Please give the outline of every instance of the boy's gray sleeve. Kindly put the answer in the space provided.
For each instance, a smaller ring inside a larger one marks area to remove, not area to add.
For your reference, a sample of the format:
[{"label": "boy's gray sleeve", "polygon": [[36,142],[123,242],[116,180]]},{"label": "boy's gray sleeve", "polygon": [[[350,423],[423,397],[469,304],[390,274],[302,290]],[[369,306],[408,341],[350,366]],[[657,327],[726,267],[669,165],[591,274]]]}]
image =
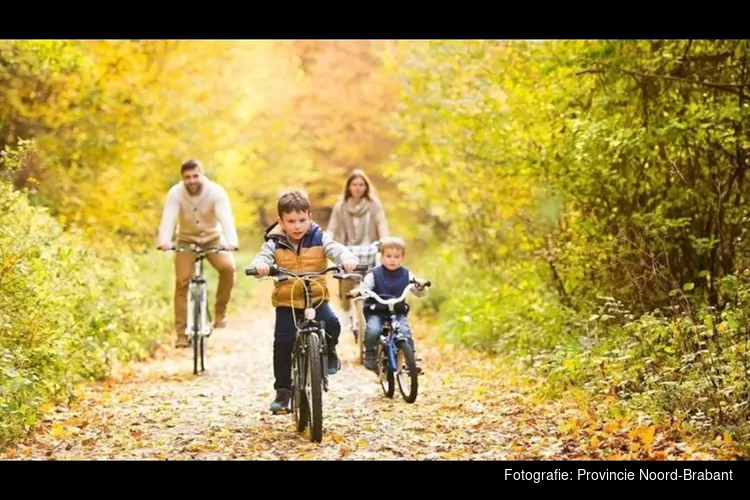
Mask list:
[{"label": "boy's gray sleeve", "polygon": [[323,233],[323,245],[324,251],[327,257],[328,258],[336,263],[336,265],[341,265],[346,260],[353,260],[357,261],[359,260],[356,255],[349,250],[346,246],[334,240],[329,233]]},{"label": "boy's gray sleeve", "polygon": [[[421,297],[425,296],[427,294],[428,288],[426,287],[420,291],[415,287],[413,287],[411,291],[415,296]],[[423,281],[418,278],[412,273],[410,271],[409,276],[409,280],[415,279],[419,281]]]},{"label": "boy's gray sleeve", "polygon": [[366,289],[370,291],[374,291],[374,276],[372,272],[368,272],[362,281],[362,288]]},{"label": "boy's gray sleeve", "polygon": [[255,268],[259,263],[264,263],[270,266],[275,263],[275,248],[273,242],[269,240],[264,242],[259,253],[253,259],[249,266],[251,268]]}]

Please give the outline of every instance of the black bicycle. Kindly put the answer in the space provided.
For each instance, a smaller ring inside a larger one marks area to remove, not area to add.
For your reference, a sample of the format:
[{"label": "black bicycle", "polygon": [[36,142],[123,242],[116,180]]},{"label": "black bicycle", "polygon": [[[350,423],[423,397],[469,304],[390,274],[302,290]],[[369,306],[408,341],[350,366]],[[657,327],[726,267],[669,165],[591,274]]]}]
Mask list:
[{"label": "black bicycle", "polygon": [[205,371],[205,349],[204,342],[213,332],[212,320],[208,305],[208,286],[203,274],[203,263],[209,254],[216,253],[234,251],[218,246],[203,249],[194,244],[187,247],[171,246],[170,251],[192,253],[195,257],[193,274],[190,279],[187,297],[187,319],[185,331],[189,341],[193,348],[193,373],[198,374],[198,362],[200,358],[200,372]]},{"label": "black bicycle", "polygon": [[[305,293],[304,320],[298,324],[296,313],[294,317],[296,331],[292,353],[292,396],[291,401],[292,411],[298,432],[303,432],[310,425],[310,441],[321,442],[323,432],[322,393],[328,391],[328,352],[325,331],[325,322],[315,320],[316,315],[315,306],[311,301],[313,279],[334,271],[338,271],[333,277],[337,279],[347,279],[353,275],[343,273],[343,266],[330,266],[319,272],[298,273],[272,265],[268,277],[258,278],[284,281],[290,278],[302,281]],[[246,276],[258,276],[257,271],[253,268],[247,268]],[[366,265],[358,265],[356,271],[366,270]]]}]

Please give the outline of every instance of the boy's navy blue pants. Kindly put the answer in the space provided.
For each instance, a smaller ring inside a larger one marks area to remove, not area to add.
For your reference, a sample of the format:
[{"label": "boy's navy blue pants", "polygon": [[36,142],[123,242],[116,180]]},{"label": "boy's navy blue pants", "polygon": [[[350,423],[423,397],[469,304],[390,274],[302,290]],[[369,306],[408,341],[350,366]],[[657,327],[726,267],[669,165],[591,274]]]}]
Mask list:
[{"label": "boy's navy blue pants", "polygon": [[[292,307],[277,307],[273,348],[274,361],[275,389],[291,389],[291,361],[293,345],[296,331],[294,319],[292,315]],[[316,321],[325,321],[325,328],[327,335],[326,340],[329,352],[337,345],[341,329],[340,323],[327,301],[316,308]],[[304,310],[296,308],[297,325],[304,321]]]}]

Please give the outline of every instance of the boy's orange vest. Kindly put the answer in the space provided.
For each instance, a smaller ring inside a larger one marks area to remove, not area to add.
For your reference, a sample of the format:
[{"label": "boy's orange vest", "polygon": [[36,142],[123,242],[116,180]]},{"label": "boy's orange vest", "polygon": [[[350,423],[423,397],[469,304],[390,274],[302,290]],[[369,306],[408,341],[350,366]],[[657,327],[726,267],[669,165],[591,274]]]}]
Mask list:
[{"label": "boy's orange vest", "polygon": [[[278,267],[297,272],[312,272],[324,270],[329,264],[323,248],[323,231],[316,223],[312,222],[309,231],[303,238],[298,249],[295,249],[279,226],[275,223],[266,230],[266,240],[273,240],[275,244],[275,262]],[[290,277],[289,279],[279,282],[274,282],[275,286],[272,296],[272,307],[292,307],[300,309],[305,308],[305,289],[303,281]],[[314,306],[323,300],[330,299],[325,276],[313,278],[310,284],[312,301]],[[292,289],[294,294],[292,298]]]}]

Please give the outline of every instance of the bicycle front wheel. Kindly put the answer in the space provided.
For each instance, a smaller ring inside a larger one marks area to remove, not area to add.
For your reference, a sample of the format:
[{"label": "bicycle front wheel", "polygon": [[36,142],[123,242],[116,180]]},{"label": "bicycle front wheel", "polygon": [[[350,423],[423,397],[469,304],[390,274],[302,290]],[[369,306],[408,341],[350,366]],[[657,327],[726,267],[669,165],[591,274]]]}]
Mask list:
[{"label": "bicycle front wheel", "polygon": [[192,292],[194,294],[192,302],[194,307],[193,312],[192,338],[193,352],[193,361],[194,367],[193,371],[194,375],[198,374],[199,357],[203,358],[203,345],[202,341],[203,337],[200,333],[202,325],[201,320],[201,307],[200,294],[199,289],[195,288]]},{"label": "bicycle front wheel", "polygon": [[307,337],[307,351],[306,355],[307,361],[305,364],[307,369],[306,384],[307,399],[309,404],[310,416],[310,440],[313,442],[321,442],[323,431],[322,396],[322,374],[320,341],[318,335],[310,333]]},{"label": "bicycle front wheel", "polygon": [[[409,344],[405,340],[397,343],[396,359],[397,375],[396,375],[399,388],[403,398],[407,403],[412,403],[416,400],[418,391],[418,374],[413,352]],[[407,391],[407,383],[410,385]]]}]

